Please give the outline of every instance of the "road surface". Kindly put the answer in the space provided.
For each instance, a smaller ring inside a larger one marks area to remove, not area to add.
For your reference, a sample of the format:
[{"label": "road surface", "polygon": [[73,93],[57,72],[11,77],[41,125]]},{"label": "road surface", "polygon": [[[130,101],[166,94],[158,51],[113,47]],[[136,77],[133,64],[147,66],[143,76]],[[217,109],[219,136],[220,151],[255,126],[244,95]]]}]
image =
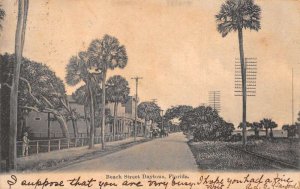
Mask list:
[{"label": "road surface", "polygon": [[136,145],[126,149],[101,157],[71,165],[58,170],[58,172],[67,171],[97,171],[198,171],[196,163],[188,146],[186,142],[187,140],[182,133],[176,133],[174,134],[170,134],[168,137],[155,139],[151,141]]}]

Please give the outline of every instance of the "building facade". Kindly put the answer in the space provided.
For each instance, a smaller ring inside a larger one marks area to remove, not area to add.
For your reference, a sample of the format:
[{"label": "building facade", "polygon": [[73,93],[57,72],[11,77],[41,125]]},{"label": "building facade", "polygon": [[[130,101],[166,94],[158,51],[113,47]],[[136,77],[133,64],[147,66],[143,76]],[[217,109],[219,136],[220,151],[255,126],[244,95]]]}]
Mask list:
[{"label": "building facade", "polygon": [[[26,118],[26,127],[29,128],[29,131],[34,138],[59,138],[63,137],[60,125],[54,118],[53,120],[53,115],[47,113],[35,112],[30,112]],[[128,101],[124,104],[118,104],[117,113],[117,119],[116,123],[115,132],[118,135],[125,134],[128,136],[134,136],[135,108],[135,97],[129,97]],[[75,102],[70,95],[68,98],[71,109],[74,109],[76,113],[80,115],[76,122],[78,133],[78,137],[88,137],[89,127],[89,119],[85,117],[85,113],[84,106]],[[111,114],[110,119],[111,120],[106,122],[105,135],[112,135],[113,129],[113,122],[114,104],[109,102],[106,106],[106,112],[108,109]],[[137,135],[139,136],[143,135],[143,128],[144,124],[143,120],[137,118]],[[71,139],[74,137],[74,132],[73,125],[71,120],[66,120],[66,122]],[[101,121],[96,122],[95,127],[95,135],[100,137],[101,133]],[[97,117],[95,119],[101,120],[101,118]]]}]

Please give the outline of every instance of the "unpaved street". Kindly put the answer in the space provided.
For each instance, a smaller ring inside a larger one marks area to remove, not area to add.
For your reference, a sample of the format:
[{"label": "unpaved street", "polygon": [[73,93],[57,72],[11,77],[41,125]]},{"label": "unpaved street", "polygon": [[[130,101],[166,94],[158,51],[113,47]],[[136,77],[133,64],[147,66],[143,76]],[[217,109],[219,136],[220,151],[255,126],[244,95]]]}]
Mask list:
[{"label": "unpaved street", "polygon": [[198,171],[197,166],[190,150],[186,142],[187,140],[182,133],[176,133],[168,136],[169,137],[156,139],[152,141],[140,144],[118,152],[105,156],[86,161],[63,168],[57,171],[126,171]]}]

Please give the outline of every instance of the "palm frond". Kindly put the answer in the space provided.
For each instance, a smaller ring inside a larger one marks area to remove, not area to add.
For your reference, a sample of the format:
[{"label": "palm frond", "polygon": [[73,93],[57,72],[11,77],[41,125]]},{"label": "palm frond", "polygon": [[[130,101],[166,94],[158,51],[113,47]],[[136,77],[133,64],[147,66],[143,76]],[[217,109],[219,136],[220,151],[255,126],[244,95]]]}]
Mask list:
[{"label": "palm frond", "polygon": [[66,67],[66,75],[65,79],[67,84],[73,86],[77,85],[82,79],[80,76],[81,76],[80,71],[80,66],[78,62],[79,62],[78,58],[74,56],[72,56],[69,61],[69,63]]},{"label": "palm frond", "polygon": [[101,70],[109,69],[113,69],[117,67],[122,68],[126,67],[127,61],[127,56],[125,47],[120,45],[118,39],[112,36],[108,35],[104,35],[104,36],[101,40],[97,39],[92,41],[88,49],[90,59],[89,57],[90,64],[96,67]]},{"label": "palm frond", "polygon": [[108,101],[113,102],[125,103],[128,99],[128,98],[130,91],[129,85],[127,80],[123,77],[119,75],[117,75],[110,77],[107,81],[107,88],[106,92]]},{"label": "palm frond", "polygon": [[[3,20],[4,20],[6,14],[4,10],[3,8],[2,10],[2,5],[0,5],[0,22]],[[2,24],[0,23],[0,29],[2,29]]]},{"label": "palm frond", "polygon": [[260,21],[261,10],[259,6],[255,4],[253,0],[227,0],[223,5],[222,3],[219,13],[215,16],[217,24],[217,31],[222,34],[222,37],[226,37],[229,32],[244,28],[245,29],[255,30],[257,31],[261,28]]}]

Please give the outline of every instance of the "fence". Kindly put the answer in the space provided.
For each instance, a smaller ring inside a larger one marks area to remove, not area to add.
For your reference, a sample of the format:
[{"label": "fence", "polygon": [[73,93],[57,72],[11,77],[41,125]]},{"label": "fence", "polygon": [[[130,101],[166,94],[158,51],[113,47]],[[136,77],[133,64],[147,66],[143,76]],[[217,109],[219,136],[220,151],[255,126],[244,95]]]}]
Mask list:
[{"label": "fence", "polygon": [[[72,148],[86,146],[89,144],[89,138],[87,137],[80,137],[78,138],[68,138],[70,139],[64,138],[57,139],[43,140],[30,140],[29,143],[28,156],[41,153],[45,153],[57,150],[67,149]],[[125,133],[121,134],[116,134],[114,140],[112,135],[105,135],[105,141],[108,142],[123,140],[129,137],[129,133]],[[21,141],[17,141],[17,156],[19,157],[23,155],[22,146],[23,148],[23,142]],[[95,136],[94,141],[95,145],[101,143],[101,136]]]},{"label": "fence", "polygon": [[[50,138],[63,138],[63,134],[60,132],[53,132],[49,133],[49,135],[48,134],[47,132],[30,132],[31,136],[31,137],[36,138],[48,138],[48,136],[50,136]],[[78,137],[88,137],[88,134],[86,133],[78,133]],[[70,133],[70,136],[73,137],[74,137],[74,133]]]}]

